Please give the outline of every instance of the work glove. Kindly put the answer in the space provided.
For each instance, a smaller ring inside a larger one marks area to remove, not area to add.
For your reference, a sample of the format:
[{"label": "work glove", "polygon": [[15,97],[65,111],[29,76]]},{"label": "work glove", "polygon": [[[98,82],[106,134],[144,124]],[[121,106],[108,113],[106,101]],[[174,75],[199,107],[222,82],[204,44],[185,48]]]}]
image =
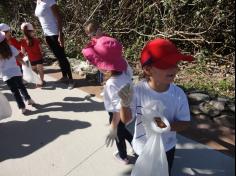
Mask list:
[{"label": "work glove", "polygon": [[107,135],[105,143],[108,148],[110,144],[111,148],[112,147],[115,140],[117,140],[117,142],[119,142],[117,134],[117,128],[113,129],[115,128],[110,128],[108,135]]},{"label": "work glove", "polygon": [[121,99],[121,105],[124,107],[130,107],[133,97],[133,88],[131,84],[127,84],[119,90],[118,95]]}]

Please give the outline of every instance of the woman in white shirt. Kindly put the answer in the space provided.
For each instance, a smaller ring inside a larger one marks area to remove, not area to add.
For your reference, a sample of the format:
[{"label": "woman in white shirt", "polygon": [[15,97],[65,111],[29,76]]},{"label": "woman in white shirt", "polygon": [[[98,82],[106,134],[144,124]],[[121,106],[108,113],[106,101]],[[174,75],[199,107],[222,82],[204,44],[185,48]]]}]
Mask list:
[{"label": "woman in white shirt", "polygon": [[72,90],[74,86],[74,82],[72,76],[71,67],[64,50],[64,36],[62,30],[62,20],[58,6],[55,0],[37,0],[37,6],[36,4],[35,14],[38,18],[42,27],[46,40],[47,43],[49,47],[57,59],[58,59],[60,68],[62,72],[62,76],[61,81],[68,81],[69,85],[68,88]]}]

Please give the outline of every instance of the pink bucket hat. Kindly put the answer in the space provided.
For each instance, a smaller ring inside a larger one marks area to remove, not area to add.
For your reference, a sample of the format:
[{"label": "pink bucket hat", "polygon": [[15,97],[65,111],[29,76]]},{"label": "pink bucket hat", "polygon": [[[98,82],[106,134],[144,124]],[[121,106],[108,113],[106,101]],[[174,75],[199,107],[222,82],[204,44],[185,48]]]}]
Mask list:
[{"label": "pink bucket hat", "polygon": [[4,41],[5,39],[5,33],[0,31],[0,43]]},{"label": "pink bucket hat", "polygon": [[98,68],[98,69],[108,71],[125,71],[127,68],[127,63],[123,57],[122,56],[122,45],[115,39],[110,37],[104,36],[97,39],[95,41],[93,45],[88,46],[82,50],[82,53],[87,60],[92,64]]}]

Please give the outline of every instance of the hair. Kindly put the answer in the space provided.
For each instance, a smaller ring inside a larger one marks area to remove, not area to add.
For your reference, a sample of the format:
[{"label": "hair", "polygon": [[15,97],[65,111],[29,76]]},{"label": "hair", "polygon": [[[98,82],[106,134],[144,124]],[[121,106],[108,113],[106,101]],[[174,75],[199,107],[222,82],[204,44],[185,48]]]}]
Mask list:
[{"label": "hair", "polygon": [[89,34],[90,33],[96,33],[100,27],[98,23],[94,21],[91,21],[87,23],[85,27],[85,32]]},{"label": "hair", "polygon": [[142,66],[143,70],[142,78],[147,79],[145,80],[150,81],[150,78],[152,76],[147,74],[145,69],[148,67],[152,67],[153,65],[153,63],[151,62],[147,62]]},{"label": "hair", "polygon": [[9,45],[10,44],[8,44],[6,39],[4,39],[0,44],[0,59],[3,60],[10,59],[10,56],[11,58],[13,54],[11,49]]},{"label": "hair", "polygon": [[24,26],[23,32],[26,38],[27,44],[30,48],[31,47],[34,45],[34,40],[32,39],[34,39],[30,34],[31,31],[27,29],[27,26]]}]

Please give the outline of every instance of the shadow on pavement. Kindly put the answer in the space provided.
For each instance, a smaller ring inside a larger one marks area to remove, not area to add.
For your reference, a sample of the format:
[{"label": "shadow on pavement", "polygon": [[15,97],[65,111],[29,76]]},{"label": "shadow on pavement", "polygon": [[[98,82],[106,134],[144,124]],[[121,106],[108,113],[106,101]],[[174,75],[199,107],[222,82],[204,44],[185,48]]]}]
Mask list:
[{"label": "shadow on pavement", "polygon": [[22,121],[13,121],[4,123],[0,123],[0,162],[9,159],[20,158],[28,155],[34,152],[44,146],[53,141],[60,136],[67,134],[75,130],[87,128],[91,126],[91,124],[87,122],[75,120],[71,120],[51,118],[46,115],[44,116],[40,116],[36,119],[32,119],[26,122]]},{"label": "shadow on pavement", "polygon": [[171,175],[176,176],[180,176],[178,175],[185,176],[193,176],[191,175],[198,176],[205,176],[209,175],[220,176],[233,176],[235,171],[234,170],[234,166],[233,162],[228,161],[228,163],[225,159],[224,161],[216,155],[215,154],[216,151],[211,151],[208,149],[177,149],[176,152],[174,163],[173,174]]},{"label": "shadow on pavement", "polygon": [[59,111],[64,112],[88,112],[99,111],[103,111],[104,109],[104,103],[102,102],[97,102],[93,100],[88,96],[84,97],[86,98],[68,97],[64,98],[64,101],[71,101],[69,102],[54,102],[46,104],[41,104],[43,105],[37,104],[33,106],[37,109],[35,111],[31,111],[26,115],[30,115],[48,112],[55,112]]}]

